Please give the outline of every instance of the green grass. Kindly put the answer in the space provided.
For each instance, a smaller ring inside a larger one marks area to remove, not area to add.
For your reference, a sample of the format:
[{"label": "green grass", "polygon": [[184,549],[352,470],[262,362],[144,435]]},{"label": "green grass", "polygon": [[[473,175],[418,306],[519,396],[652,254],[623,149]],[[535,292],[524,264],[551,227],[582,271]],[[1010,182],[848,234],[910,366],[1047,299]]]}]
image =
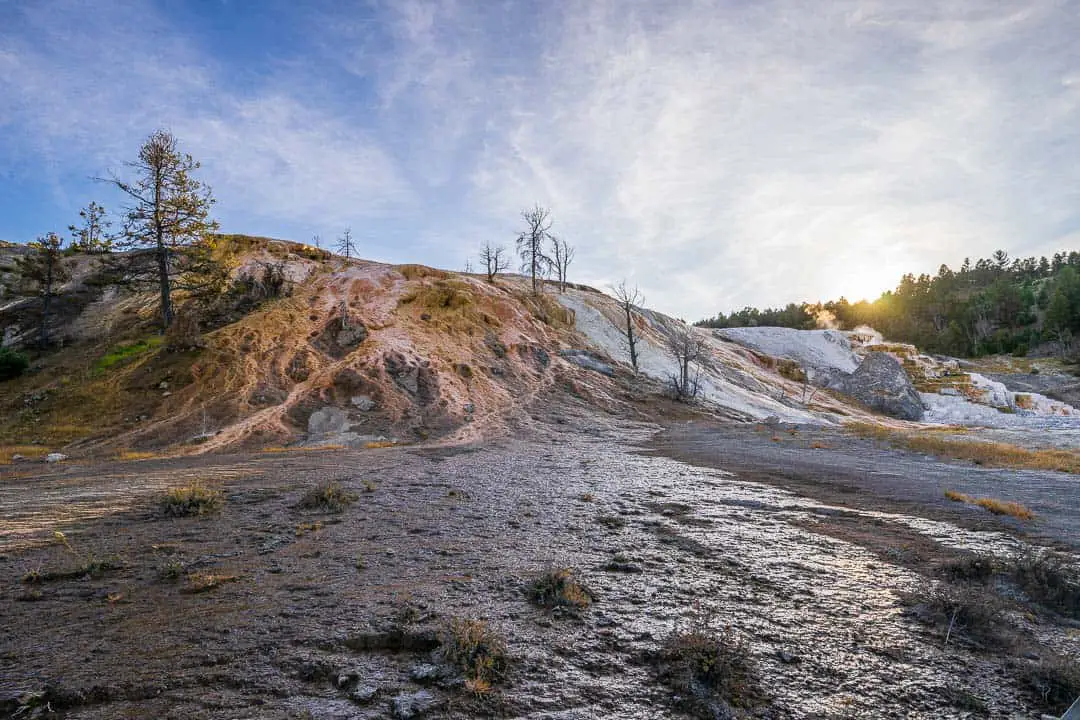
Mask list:
[{"label": "green grass", "polygon": [[162,346],[164,339],[161,335],[154,335],[132,342],[124,343],[114,347],[96,361],[93,368],[94,374],[101,374],[117,365],[124,363],[133,358],[148,352],[156,350]]}]

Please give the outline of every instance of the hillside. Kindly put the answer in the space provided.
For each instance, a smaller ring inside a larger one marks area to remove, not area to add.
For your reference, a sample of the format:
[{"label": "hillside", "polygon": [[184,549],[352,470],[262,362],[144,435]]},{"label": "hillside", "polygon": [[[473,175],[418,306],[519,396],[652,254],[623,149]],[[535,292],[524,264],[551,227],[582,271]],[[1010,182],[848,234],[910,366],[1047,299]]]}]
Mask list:
[{"label": "hillside", "polygon": [[[690,406],[666,398],[669,380],[678,368],[666,345],[683,323],[642,307],[633,314],[639,343],[639,375],[629,368],[622,335],[623,313],[612,297],[580,285],[534,295],[520,276],[500,276],[494,284],[479,276],[412,265],[395,266],[334,256],[307,245],[263,238],[224,236],[233,265],[231,286],[210,305],[200,306],[201,340],[173,350],[157,330],[155,292],[121,289],[110,283],[108,263],[99,256],[71,255],[71,277],[56,296],[50,331],[58,346],[34,357],[31,373],[4,383],[0,443],[13,452],[56,450],[87,455],[151,452],[187,454],[296,445],[371,446],[429,441],[456,442],[506,433],[526,412],[530,400],[548,394],[633,418],[654,419],[670,414],[705,414],[737,421],[775,421],[829,426],[858,421],[898,426],[894,418],[921,419],[923,408],[901,413],[842,383],[873,350],[890,352],[907,369],[891,371],[912,405],[921,403],[914,390],[936,394],[920,401],[925,408],[938,408],[939,422],[965,421],[938,378],[956,368],[921,356],[914,347],[861,341],[857,334],[769,330],[692,330],[704,349],[693,365],[700,401]],[[28,345],[35,336],[40,300],[18,294],[12,259],[23,247],[0,248],[6,294],[0,302],[0,325],[10,346]],[[1018,405],[999,394],[965,397],[995,416],[1001,408],[1069,416],[1072,407],[1031,396]],[[270,291],[261,278],[270,268],[279,275],[275,291]],[[776,332],[794,333],[785,344],[776,345]]]}]

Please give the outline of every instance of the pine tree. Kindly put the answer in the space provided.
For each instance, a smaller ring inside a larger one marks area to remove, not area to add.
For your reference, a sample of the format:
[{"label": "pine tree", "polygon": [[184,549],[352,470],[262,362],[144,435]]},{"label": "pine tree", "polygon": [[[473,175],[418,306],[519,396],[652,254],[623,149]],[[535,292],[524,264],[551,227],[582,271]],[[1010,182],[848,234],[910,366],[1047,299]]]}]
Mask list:
[{"label": "pine tree", "polygon": [[222,261],[215,235],[219,224],[209,216],[214,201],[210,187],[193,177],[192,173],[200,168],[200,163],[179,149],[177,139],[168,131],[158,130],[147,139],[140,149],[138,160],[127,164],[135,173],[135,179],[128,181],[113,176],[109,181],[128,196],[130,204],[124,207],[124,225],[117,244],[124,249],[148,249],[153,259],[152,268],[140,267],[136,255],[130,268],[134,276],[148,275],[156,280],[160,296],[160,311],[163,329],[167,329],[174,319],[173,294],[174,290],[186,290],[198,295],[219,291],[227,278],[227,268]]},{"label": "pine tree", "polygon": [[106,213],[104,208],[92,200],[79,214],[81,221],[79,225],[72,224],[68,228],[72,236],[72,247],[81,252],[90,253],[106,253],[111,250],[113,241],[107,234],[107,229],[111,224],[106,218]]},{"label": "pine tree", "polygon": [[63,260],[63,241],[56,233],[50,232],[27,245],[33,252],[17,260],[17,268],[24,281],[29,281],[33,294],[39,296],[42,302],[39,325],[39,345],[43,348],[50,344],[48,325],[52,302],[57,286],[70,279],[70,273]]}]

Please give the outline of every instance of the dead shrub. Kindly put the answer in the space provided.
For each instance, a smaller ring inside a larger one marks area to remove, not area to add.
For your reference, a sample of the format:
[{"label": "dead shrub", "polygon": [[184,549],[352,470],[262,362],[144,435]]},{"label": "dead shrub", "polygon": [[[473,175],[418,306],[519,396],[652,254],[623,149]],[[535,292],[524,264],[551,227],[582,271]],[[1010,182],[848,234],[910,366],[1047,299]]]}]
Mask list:
[{"label": "dead shrub", "polygon": [[215,513],[220,510],[224,503],[224,497],[221,491],[207,487],[205,484],[197,482],[190,485],[169,489],[160,502],[160,510],[165,517],[176,517],[199,516]]},{"label": "dead shrub", "polygon": [[1032,600],[1067,617],[1080,619],[1080,570],[1063,555],[1047,550],[1026,552],[1015,558],[1010,568],[1012,578],[1024,593]]},{"label": "dead shrub", "polygon": [[948,559],[942,562],[939,567],[940,574],[952,581],[976,582],[985,583],[991,579],[998,568],[998,564],[993,556],[974,553],[967,553]]},{"label": "dead shrub", "polygon": [[487,695],[493,686],[504,677],[509,663],[505,641],[502,636],[484,621],[460,618],[453,618],[439,634],[440,645],[439,654],[443,661],[457,667],[465,677],[467,689],[475,695]]},{"label": "dead shrub", "polygon": [[308,490],[301,498],[298,504],[299,509],[314,510],[331,513],[340,513],[350,504],[356,501],[359,496],[346,490],[339,483],[331,481],[322,483]]},{"label": "dead shrub", "polygon": [[1011,645],[1015,636],[1005,617],[1003,601],[993,590],[984,586],[926,581],[918,590],[903,597],[903,601],[911,608],[907,614],[919,622],[934,629],[942,636],[946,644],[956,642],[979,648],[1002,648]]},{"label": "dead shrub", "polygon": [[1054,655],[1029,665],[1020,672],[1021,682],[1029,689],[1040,704],[1042,709],[1056,716],[1067,711],[1072,703],[1080,696],[1080,664],[1070,658]]},{"label": "dead shrub", "polygon": [[575,610],[583,609],[591,605],[594,599],[590,591],[574,577],[573,569],[568,568],[546,570],[528,586],[528,596],[536,604],[549,609],[560,608]]},{"label": "dead shrub", "polygon": [[734,718],[736,709],[752,709],[768,700],[761,687],[758,670],[751,656],[748,642],[729,626],[714,628],[710,617],[696,618],[689,628],[675,630],[667,638],[652,660],[660,680],[675,692],[679,707],[696,718]]}]

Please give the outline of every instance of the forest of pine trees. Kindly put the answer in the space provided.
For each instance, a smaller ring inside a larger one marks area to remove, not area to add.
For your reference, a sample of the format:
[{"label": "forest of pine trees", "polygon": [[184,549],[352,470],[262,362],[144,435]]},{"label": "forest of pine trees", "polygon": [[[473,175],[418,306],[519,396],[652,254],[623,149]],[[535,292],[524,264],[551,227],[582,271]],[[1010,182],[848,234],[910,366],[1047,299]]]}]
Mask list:
[{"label": "forest of pine trees", "polygon": [[1004,251],[996,251],[991,258],[965,262],[957,272],[943,264],[935,276],[905,274],[895,290],[883,293],[877,300],[851,303],[844,298],[823,303],[790,304],[783,308],[761,310],[748,307],[728,315],[722,314],[696,323],[701,326],[716,328],[770,325],[797,328],[815,328],[823,312],[843,330],[869,324],[891,340],[912,343],[927,351],[966,357],[1000,353],[1022,355],[1047,342],[1064,357],[1074,353],[1074,338],[1080,338],[1080,252],[1058,253],[1051,258],[1010,259]]}]

